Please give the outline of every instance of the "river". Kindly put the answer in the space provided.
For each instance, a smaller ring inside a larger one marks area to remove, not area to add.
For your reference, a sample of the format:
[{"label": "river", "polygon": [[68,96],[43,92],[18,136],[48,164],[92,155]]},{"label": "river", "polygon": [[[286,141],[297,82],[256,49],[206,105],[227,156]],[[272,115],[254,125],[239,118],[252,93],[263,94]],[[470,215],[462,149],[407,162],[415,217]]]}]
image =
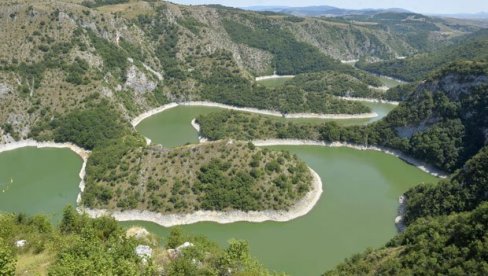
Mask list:
[{"label": "river", "polygon": [[[421,182],[433,182],[435,178],[408,164],[397,158],[379,152],[361,151],[345,148],[328,148],[316,146],[279,146],[271,149],[286,149],[296,154],[321,176],[324,184],[324,193],[315,208],[305,216],[289,222],[237,223],[223,225],[207,222],[184,226],[184,229],[194,234],[204,235],[223,245],[232,238],[249,240],[251,251],[259,260],[272,269],[289,273],[293,275],[318,275],[328,269],[332,268],[344,259],[369,247],[380,247],[396,233],[394,222],[399,196],[409,188]],[[13,212],[38,213],[47,213],[56,218],[65,204],[74,204],[78,190],[78,174],[82,161],[73,153],[66,149],[45,149],[26,148],[0,154],[0,188],[9,187],[5,193],[0,194],[0,210]],[[190,121],[199,115],[217,110],[216,108],[200,107],[184,107],[180,106],[163,112],[143,121],[136,129],[154,142],[170,147],[190,143],[197,143],[197,132],[190,126]],[[140,225],[155,233],[165,236],[169,230],[154,224],[145,222],[123,222],[123,226]],[[383,117],[393,106],[370,103],[374,110]],[[361,120],[339,120],[341,124],[369,123],[377,118]],[[324,120],[308,120],[313,124]]]},{"label": "river", "polygon": [[[408,164],[397,158],[379,152],[354,150],[345,148],[328,148],[317,146],[279,146],[271,149],[286,149],[296,154],[321,176],[324,184],[324,194],[312,211],[304,217],[285,223],[268,222],[262,223],[237,223],[222,225],[207,222],[184,226],[185,230],[195,234],[202,234],[223,245],[230,239],[235,238],[248,240],[253,254],[270,268],[296,275],[317,275],[333,267],[345,258],[362,251],[368,247],[378,247],[384,244],[395,234],[396,230],[393,223],[398,205],[398,197],[409,188],[421,182],[434,182],[435,178]],[[201,114],[212,112],[216,108],[194,107],[177,107],[146,119],[137,126],[138,131],[156,143],[171,147],[187,143],[197,143],[197,134],[190,124],[191,120]],[[125,226],[140,225],[164,236],[168,233],[168,229],[148,222],[124,222]],[[394,107],[383,104],[368,103],[382,118]],[[362,120],[338,120],[342,124],[351,124],[368,123],[379,118]],[[314,123],[324,120],[305,120]]]},{"label": "river", "polygon": [[23,213],[31,215],[42,213],[48,216],[53,221],[57,221],[61,218],[62,210],[66,205],[70,204],[74,206],[79,192],[79,172],[83,162],[80,157],[68,149],[39,148],[31,147],[27,147],[11,151],[4,152],[0,154],[0,211],[9,212]]}]

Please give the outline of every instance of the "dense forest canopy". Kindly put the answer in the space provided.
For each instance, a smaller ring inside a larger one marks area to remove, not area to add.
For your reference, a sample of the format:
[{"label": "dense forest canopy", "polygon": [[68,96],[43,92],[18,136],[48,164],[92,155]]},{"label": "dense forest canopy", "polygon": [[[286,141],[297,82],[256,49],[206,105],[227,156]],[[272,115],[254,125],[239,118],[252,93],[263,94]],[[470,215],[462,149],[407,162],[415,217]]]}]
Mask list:
[{"label": "dense forest canopy", "polygon": [[297,41],[292,34],[282,29],[279,25],[268,19],[256,17],[252,19],[255,26],[252,28],[242,24],[235,20],[227,20],[223,21],[225,29],[234,41],[238,43],[243,43],[253,47],[268,51],[273,54],[273,68],[275,68],[277,74],[286,75],[315,71],[339,69],[345,66],[323,54],[317,49],[305,43]]}]

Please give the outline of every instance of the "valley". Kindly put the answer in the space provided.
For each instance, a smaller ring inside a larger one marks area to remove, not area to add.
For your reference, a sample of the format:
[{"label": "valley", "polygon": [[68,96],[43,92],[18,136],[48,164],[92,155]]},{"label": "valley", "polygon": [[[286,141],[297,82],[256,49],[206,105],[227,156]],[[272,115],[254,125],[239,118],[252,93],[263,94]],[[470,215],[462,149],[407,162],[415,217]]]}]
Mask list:
[{"label": "valley", "polygon": [[253,8],[246,10],[218,5],[187,5],[151,0],[6,0],[0,3],[0,139],[0,275],[247,275],[392,275],[429,274],[483,275],[487,274],[488,127],[488,73],[486,24],[481,21],[429,16],[399,8],[353,10],[325,6],[315,8]]}]

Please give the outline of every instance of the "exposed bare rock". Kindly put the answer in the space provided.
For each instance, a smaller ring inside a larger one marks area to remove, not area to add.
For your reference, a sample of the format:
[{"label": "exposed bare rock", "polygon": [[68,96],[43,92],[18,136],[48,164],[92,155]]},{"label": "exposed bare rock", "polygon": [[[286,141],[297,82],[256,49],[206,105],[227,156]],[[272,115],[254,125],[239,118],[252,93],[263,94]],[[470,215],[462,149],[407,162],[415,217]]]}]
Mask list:
[{"label": "exposed bare rock", "polygon": [[426,89],[432,91],[443,90],[450,99],[455,101],[459,100],[460,95],[465,93],[469,93],[470,90],[476,87],[483,85],[488,85],[488,76],[484,75],[479,75],[463,76],[459,74],[449,74],[444,77],[438,81],[431,82],[427,82],[422,86]]},{"label": "exposed bare rock", "polygon": [[128,68],[127,75],[126,74],[127,79],[125,83],[125,87],[133,90],[137,93],[141,94],[152,91],[156,88],[157,84],[149,79],[144,72],[140,71],[135,65],[133,65]]},{"label": "exposed bare rock", "polygon": [[103,63],[102,59],[98,56],[93,54],[93,53],[86,51],[77,51],[76,54],[76,56],[87,62],[90,66],[91,67],[97,68],[101,68],[103,64]]},{"label": "exposed bare rock", "polygon": [[6,84],[2,83],[0,83],[0,98],[4,97],[5,96],[11,92],[12,90],[12,88]]},{"label": "exposed bare rock", "polygon": [[419,132],[425,131],[427,129],[436,122],[438,121],[432,118],[429,118],[429,120],[425,120],[414,126],[408,126],[396,127],[395,129],[398,135],[403,138],[410,138],[414,135]]}]

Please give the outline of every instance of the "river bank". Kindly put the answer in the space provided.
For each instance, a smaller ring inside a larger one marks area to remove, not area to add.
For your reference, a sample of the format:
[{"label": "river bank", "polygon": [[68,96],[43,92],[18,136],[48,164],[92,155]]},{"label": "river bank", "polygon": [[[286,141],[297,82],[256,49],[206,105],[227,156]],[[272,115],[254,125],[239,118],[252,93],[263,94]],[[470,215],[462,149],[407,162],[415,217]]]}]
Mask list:
[{"label": "river bank", "polygon": [[399,206],[397,210],[397,216],[395,219],[395,224],[397,228],[398,232],[402,232],[405,230],[406,226],[404,223],[403,219],[404,217],[406,207],[406,203],[407,199],[405,195],[401,195],[399,198],[398,203],[399,201]]},{"label": "river bank", "polygon": [[[315,146],[336,147],[345,147],[354,149],[359,150],[367,150],[383,152],[384,153],[395,156],[427,173],[440,178],[446,178],[448,174],[426,163],[411,157],[407,155],[400,151],[383,147],[373,146],[367,146],[355,144],[346,143],[342,142],[335,142],[327,143],[323,141],[306,140],[290,139],[266,139],[264,140],[252,140],[253,144],[257,146],[265,146],[288,145],[311,145]],[[193,127],[198,133],[200,130],[200,126],[195,119],[191,121]],[[202,143],[208,140],[204,137],[199,136],[199,139]]]},{"label": "river bank", "polygon": [[313,178],[311,185],[311,190],[289,210],[277,211],[273,210],[263,211],[252,211],[248,212],[240,211],[226,211],[222,212],[216,211],[199,211],[188,214],[170,214],[166,215],[154,212],[137,210],[117,211],[98,209],[79,208],[79,212],[83,212],[92,217],[97,217],[106,215],[110,215],[119,221],[128,221],[139,220],[152,222],[165,227],[169,227],[179,225],[184,225],[207,221],[223,224],[238,222],[257,222],[272,221],[283,222],[292,220],[305,215],[310,212],[319,200],[323,190],[321,177],[312,169],[309,169]]},{"label": "river bank", "polygon": [[255,80],[255,81],[259,81],[272,79],[285,78],[292,78],[296,76],[294,75],[280,75],[274,74],[272,75],[256,77]]},{"label": "river bank", "polygon": [[336,98],[338,98],[343,100],[352,101],[364,102],[381,103],[395,105],[399,105],[400,102],[396,101],[390,101],[386,100],[369,98],[351,97],[346,97],[340,96]]},{"label": "river bank", "polygon": [[86,174],[86,166],[90,152],[86,150],[71,143],[66,143],[44,142],[40,142],[33,140],[24,140],[21,141],[10,143],[0,145],[0,153],[4,152],[18,149],[26,147],[47,148],[68,148],[79,156],[83,161],[82,166],[79,173],[80,180],[79,187],[80,191],[77,196],[77,203],[79,204],[81,201],[81,193],[84,191],[85,185],[84,179]]},{"label": "river bank", "polygon": [[135,127],[141,122],[145,119],[169,109],[174,108],[178,106],[197,106],[214,107],[226,109],[259,114],[273,116],[277,117],[294,118],[308,118],[331,119],[358,119],[373,118],[378,116],[378,114],[374,112],[358,114],[329,114],[307,113],[301,113],[283,114],[280,112],[269,110],[264,110],[253,108],[249,108],[239,107],[223,104],[211,102],[201,101],[188,101],[190,102],[173,103],[167,104],[151,110],[145,112],[139,115],[133,119],[131,121],[132,126]]},{"label": "river bank", "polygon": [[321,141],[305,140],[283,139],[268,139],[266,140],[257,140],[251,141],[257,146],[264,146],[287,145],[310,145],[330,147],[343,147],[350,148],[358,150],[366,150],[377,151],[381,152],[397,157],[410,164],[425,172],[437,177],[442,178],[446,178],[448,174],[430,165],[409,156],[408,156],[400,151],[383,147],[375,146],[367,146],[347,143],[341,142],[336,142],[328,143]]}]

